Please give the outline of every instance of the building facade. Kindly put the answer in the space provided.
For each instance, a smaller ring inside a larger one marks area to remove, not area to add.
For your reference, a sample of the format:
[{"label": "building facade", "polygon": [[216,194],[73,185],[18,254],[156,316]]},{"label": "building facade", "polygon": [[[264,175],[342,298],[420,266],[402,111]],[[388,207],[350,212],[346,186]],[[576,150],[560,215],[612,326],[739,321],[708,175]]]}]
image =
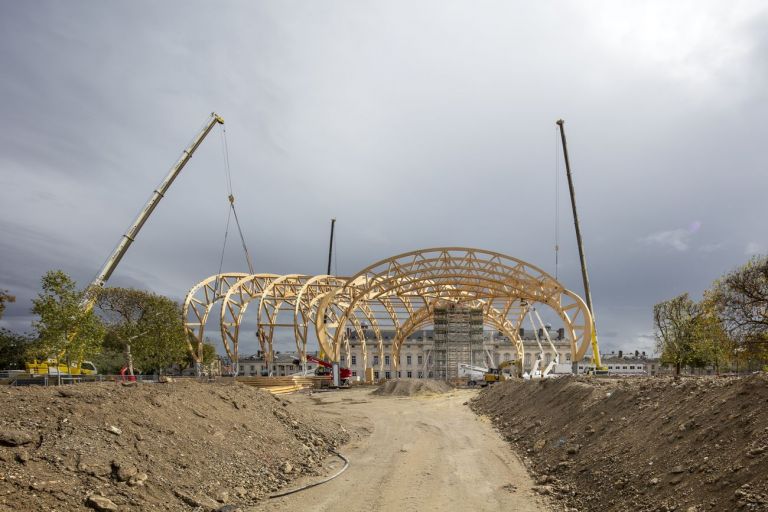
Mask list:
[{"label": "building facade", "polygon": [[[445,322],[445,335],[441,331],[436,320],[436,329],[418,331],[404,340],[400,350],[400,359],[397,370],[392,359],[392,344],[395,337],[394,331],[382,330],[383,348],[383,359],[375,346],[368,343],[369,357],[368,363],[373,369],[373,380],[397,378],[429,378],[448,379],[457,377],[459,363],[482,367],[498,367],[501,362],[518,359],[516,348],[508,338],[495,331],[475,331],[468,317],[457,322],[458,347],[448,347],[448,321]],[[546,366],[555,356],[542,329],[535,333],[531,330],[521,329],[520,334],[524,347],[523,371],[530,370],[540,350],[536,338],[538,334],[543,354],[542,365]],[[349,357],[342,352],[341,365],[351,369],[353,377],[358,376],[362,379],[364,375],[362,347],[353,330],[349,337]],[[560,358],[560,363],[571,363],[570,342],[565,338],[563,329],[553,330],[548,327],[547,332]],[[466,326],[467,332],[462,332]]]}]

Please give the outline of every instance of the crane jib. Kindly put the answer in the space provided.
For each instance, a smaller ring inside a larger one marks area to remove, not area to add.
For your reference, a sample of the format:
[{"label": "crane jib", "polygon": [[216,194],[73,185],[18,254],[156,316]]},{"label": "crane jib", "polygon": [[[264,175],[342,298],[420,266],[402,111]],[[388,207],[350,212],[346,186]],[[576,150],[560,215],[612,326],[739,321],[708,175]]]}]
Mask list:
[{"label": "crane jib", "polygon": [[[105,263],[95,279],[89,284],[88,291],[102,287],[112,274],[145,223],[170,186],[192,156],[195,151],[216,124],[224,124],[224,120],[215,113],[211,113],[210,118],[188,147],[184,149],[180,158],[172,168],[158,187],[154,190],[152,195],[137,217],[123,236]],[[93,297],[89,297],[84,305],[87,310],[93,306]]]}]

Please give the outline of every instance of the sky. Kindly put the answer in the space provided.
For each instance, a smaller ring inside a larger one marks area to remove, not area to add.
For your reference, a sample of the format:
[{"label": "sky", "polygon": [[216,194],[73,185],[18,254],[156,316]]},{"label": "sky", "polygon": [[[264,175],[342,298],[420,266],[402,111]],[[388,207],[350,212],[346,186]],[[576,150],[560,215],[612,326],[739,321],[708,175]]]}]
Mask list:
[{"label": "sky", "polygon": [[[718,277],[768,249],[765,200],[768,182],[764,121],[768,115],[768,5],[761,1],[540,1],[401,1],[101,2],[0,2],[0,96],[3,106],[0,139],[0,287],[15,295],[0,325],[20,332],[31,329],[31,300],[40,290],[40,278],[49,269],[62,269],[84,286],[92,279],[153,190],[213,110],[223,116],[236,206],[257,272],[321,274],[326,268],[329,218],[337,217],[335,273],[346,276],[389,256],[431,246],[466,246],[498,251],[542,267],[578,293],[583,291],[565,175],[554,121],[564,118],[602,350],[653,350],[652,305],[686,291],[697,297]],[[222,132],[217,129],[206,139],[148,221],[109,283],[137,287],[181,299],[196,282],[218,272],[228,208]],[[247,271],[236,233],[230,232],[223,270]],[[252,336],[241,344],[241,354],[257,350]],[[560,264],[555,269],[556,230]]]}]

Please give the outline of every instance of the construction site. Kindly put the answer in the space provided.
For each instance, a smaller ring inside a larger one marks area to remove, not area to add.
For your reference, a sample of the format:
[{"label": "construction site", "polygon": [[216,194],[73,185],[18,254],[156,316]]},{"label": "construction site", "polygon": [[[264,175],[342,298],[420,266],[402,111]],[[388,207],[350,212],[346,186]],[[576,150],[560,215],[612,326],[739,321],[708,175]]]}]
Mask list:
[{"label": "construction site", "polygon": [[[335,220],[331,224],[327,275],[219,272],[192,285],[180,310],[196,376],[137,380],[131,375],[107,379],[83,359],[61,366],[58,357],[28,363],[25,371],[10,375],[0,397],[0,510],[203,510],[207,511],[368,509],[373,510],[634,510],[641,511],[768,510],[768,397],[765,376],[718,378],[612,377],[601,361],[570,171],[567,167],[586,300],[535,265],[501,253],[473,248],[438,246],[381,259],[348,278],[331,274]],[[215,113],[149,200],[88,289],[80,308],[87,312],[165,192],[209,132],[225,121]],[[263,363],[261,375],[240,375],[239,338],[249,317],[255,327]],[[293,333],[296,372],[287,376],[274,372],[276,332]],[[228,364],[204,365],[204,344],[210,331],[219,333]],[[558,121],[566,165],[568,161],[563,122]],[[414,356],[412,341],[422,331],[420,351]],[[542,315],[560,322],[557,335]],[[232,194],[229,203],[237,221]]]},{"label": "construction site", "polygon": [[315,511],[725,512],[768,511],[768,250],[763,209],[766,186],[764,132],[768,12],[763,4],[565,3],[378,2],[110,3],[44,1],[0,4],[0,89],[7,121],[0,130],[0,407],[0,512],[137,511],[208,512]]}]

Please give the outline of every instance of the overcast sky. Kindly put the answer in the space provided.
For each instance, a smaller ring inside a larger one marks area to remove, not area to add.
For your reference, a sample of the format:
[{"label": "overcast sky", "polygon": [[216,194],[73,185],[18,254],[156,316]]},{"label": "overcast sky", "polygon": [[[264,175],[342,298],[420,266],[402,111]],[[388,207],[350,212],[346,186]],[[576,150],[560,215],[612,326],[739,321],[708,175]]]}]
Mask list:
[{"label": "overcast sky", "polygon": [[[97,2],[0,2],[0,206],[0,286],[16,295],[0,326],[28,331],[31,305],[44,271],[60,267],[84,286],[92,279],[144,202],[212,110],[225,117],[234,190],[243,227],[258,272],[316,274],[325,271],[329,218],[337,217],[337,273],[348,276],[373,262],[408,250],[445,245],[473,246],[510,254],[554,273],[557,119],[565,119],[602,348],[652,349],[652,305],[687,290],[697,297],[714,279],[756,254],[768,252],[766,137],[768,86],[768,10],[764,1],[588,2],[431,1]],[[109,283],[144,288],[181,299],[193,284],[218,271],[227,206],[221,135],[216,131],[205,141],[150,219]],[[560,281],[581,294],[582,288],[563,164],[559,181]],[[224,270],[246,270],[235,238],[230,237]],[[250,341],[240,353],[256,350]]]}]

